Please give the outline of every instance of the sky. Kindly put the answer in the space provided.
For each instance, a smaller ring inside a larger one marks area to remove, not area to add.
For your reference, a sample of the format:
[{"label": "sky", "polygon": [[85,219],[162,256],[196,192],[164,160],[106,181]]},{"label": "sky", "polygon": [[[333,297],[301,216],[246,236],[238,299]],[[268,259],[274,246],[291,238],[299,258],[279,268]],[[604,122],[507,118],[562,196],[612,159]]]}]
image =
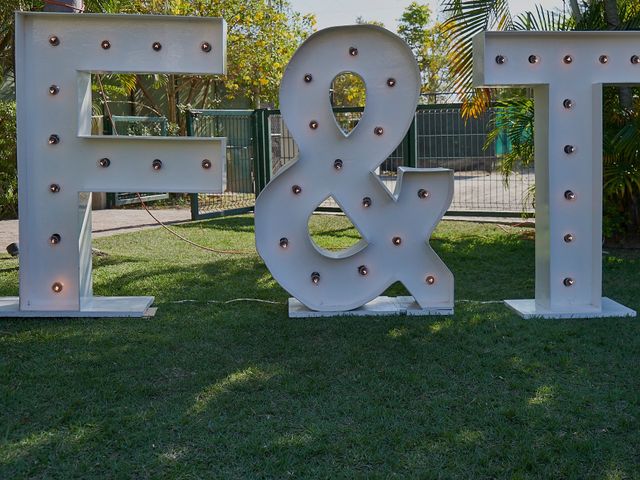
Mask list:
[{"label": "sky", "polygon": [[[315,13],[318,21],[317,28],[320,29],[336,25],[352,24],[359,15],[366,20],[375,20],[383,22],[388,29],[396,32],[397,20],[401,15],[405,7],[410,4],[412,0],[289,0],[295,10],[302,13]],[[514,15],[527,10],[534,10],[534,4],[539,4],[548,9],[557,9],[562,10],[564,0],[510,0],[511,11]],[[439,10],[439,0],[426,0],[439,20],[441,16]]]}]

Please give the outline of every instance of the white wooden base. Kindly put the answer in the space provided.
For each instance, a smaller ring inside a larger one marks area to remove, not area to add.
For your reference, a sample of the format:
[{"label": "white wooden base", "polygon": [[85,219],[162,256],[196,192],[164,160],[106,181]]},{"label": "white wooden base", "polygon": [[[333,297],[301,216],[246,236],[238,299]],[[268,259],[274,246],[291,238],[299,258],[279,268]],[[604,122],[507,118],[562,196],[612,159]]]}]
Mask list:
[{"label": "white wooden base", "polygon": [[604,296],[602,302],[602,309],[593,308],[586,308],[582,307],[569,310],[548,310],[537,307],[534,300],[505,300],[506,306],[525,319],[537,318],[550,319],[577,318],[593,318],[616,317],[636,317],[635,311],[616,302]]},{"label": "white wooden base", "polygon": [[19,297],[0,297],[0,317],[149,317],[155,315],[155,309],[150,307],[154,300],[153,296],[147,296],[143,297],[91,297],[83,300],[81,309],[77,311],[38,311],[30,310],[28,311],[19,309]]},{"label": "white wooden base", "polygon": [[289,298],[289,318],[313,318],[343,316],[395,316],[402,315],[417,316],[440,315],[453,315],[453,308],[436,308],[422,309],[412,296],[389,297],[385,296],[379,296],[363,306],[353,310],[343,311],[315,311],[308,308],[295,298]]}]

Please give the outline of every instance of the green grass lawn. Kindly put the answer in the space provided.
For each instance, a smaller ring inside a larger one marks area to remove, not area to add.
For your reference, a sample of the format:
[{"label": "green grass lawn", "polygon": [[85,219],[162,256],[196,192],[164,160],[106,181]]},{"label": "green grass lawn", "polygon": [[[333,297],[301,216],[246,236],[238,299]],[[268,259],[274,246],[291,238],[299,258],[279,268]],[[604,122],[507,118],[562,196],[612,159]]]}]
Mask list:
[{"label": "green grass lawn", "polygon": [[[108,255],[95,258],[95,294],[100,295],[156,295],[157,316],[148,319],[0,320],[0,479],[33,478],[392,478],[588,478],[609,479],[640,478],[640,319],[522,320],[499,303],[482,302],[533,296],[534,245],[530,229],[444,222],[437,229],[431,242],[456,277],[456,314],[451,317],[401,317],[288,319],[285,302],[289,296],[273,280],[253,248],[253,217],[245,216],[189,224],[176,228],[191,239],[217,248],[248,249],[248,255],[216,255],[192,248],[158,229],[100,239],[94,245]],[[640,310],[640,252],[608,250],[604,258],[604,294]],[[319,216],[311,224],[318,232],[333,229],[335,233],[317,234],[324,247],[336,248],[352,243],[356,235],[344,217]],[[1,257],[0,262],[0,295],[17,295],[17,260]],[[265,299],[279,303],[222,302],[240,297]],[[393,286],[391,294],[404,294],[401,286]]]}]

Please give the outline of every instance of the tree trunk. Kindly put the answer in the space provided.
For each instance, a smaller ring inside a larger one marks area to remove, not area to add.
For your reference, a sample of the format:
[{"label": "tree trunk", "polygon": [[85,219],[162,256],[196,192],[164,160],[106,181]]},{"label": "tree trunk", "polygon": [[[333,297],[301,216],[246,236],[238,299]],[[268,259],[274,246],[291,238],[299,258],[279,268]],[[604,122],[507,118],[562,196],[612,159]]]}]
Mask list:
[{"label": "tree trunk", "polygon": [[582,20],[582,15],[579,8],[577,0],[570,0],[570,4],[572,17],[576,23]]},{"label": "tree trunk", "polygon": [[49,12],[79,12],[79,13],[83,11],[83,0],[57,0],[55,4],[45,4],[42,11]]},{"label": "tree trunk", "polygon": [[[620,24],[620,19],[618,11],[617,0],[604,0],[604,12],[608,30],[615,30],[619,28]],[[621,106],[627,111],[631,110],[633,106],[633,99],[631,87],[619,87],[619,94]]]}]

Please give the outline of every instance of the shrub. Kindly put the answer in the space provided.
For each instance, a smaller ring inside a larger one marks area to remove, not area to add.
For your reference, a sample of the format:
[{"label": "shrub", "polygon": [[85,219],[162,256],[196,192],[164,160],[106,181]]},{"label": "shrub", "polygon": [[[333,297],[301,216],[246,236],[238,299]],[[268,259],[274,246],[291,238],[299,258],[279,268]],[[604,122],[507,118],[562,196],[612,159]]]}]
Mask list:
[{"label": "shrub", "polygon": [[16,126],[16,105],[14,101],[0,101],[0,219],[17,218],[18,212],[17,169]]}]

